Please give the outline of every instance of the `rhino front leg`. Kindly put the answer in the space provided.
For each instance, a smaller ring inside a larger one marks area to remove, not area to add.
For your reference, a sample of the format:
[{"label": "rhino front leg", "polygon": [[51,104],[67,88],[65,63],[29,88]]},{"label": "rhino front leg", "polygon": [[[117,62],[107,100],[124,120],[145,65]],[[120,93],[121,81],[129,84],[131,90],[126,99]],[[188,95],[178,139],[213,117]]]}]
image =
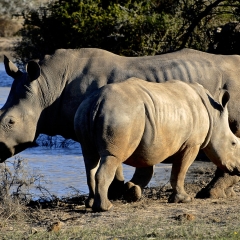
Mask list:
[{"label": "rhino front leg", "polygon": [[232,176],[218,168],[217,168],[215,172],[215,174],[214,178],[210,181],[208,185],[202,189],[197,193],[196,198],[225,198],[234,197],[237,195],[236,194],[233,189],[233,185],[240,181],[240,177],[238,176]]},{"label": "rhino front leg", "polygon": [[97,172],[95,177],[96,183],[95,193],[94,202],[92,209],[95,211],[107,211],[111,209],[112,205],[108,198],[108,189],[110,185],[114,178],[116,171],[118,167],[121,163],[116,157],[112,156],[103,156],[105,157],[101,157],[101,164]]},{"label": "rhino front leg", "polygon": [[125,184],[125,188],[124,199],[126,199],[128,201],[136,201],[140,199],[142,195],[142,190],[150,181],[153,175],[154,171],[154,166],[150,166],[150,167],[141,168],[137,168],[136,167],[135,172],[131,180]]},{"label": "rhino front leg", "polygon": [[171,203],[178,203],[182,202],[183,203],[192,201],[192,200],[191,196],[186,193],[184,187],[184,182],[187,170],[197,156],[199,149],[199,145],[190,148],[189,147],[178,153],[173,156],[173,162],[170,181],[171,185],[173,189],[173,193],[171,195],[168,200]]}]

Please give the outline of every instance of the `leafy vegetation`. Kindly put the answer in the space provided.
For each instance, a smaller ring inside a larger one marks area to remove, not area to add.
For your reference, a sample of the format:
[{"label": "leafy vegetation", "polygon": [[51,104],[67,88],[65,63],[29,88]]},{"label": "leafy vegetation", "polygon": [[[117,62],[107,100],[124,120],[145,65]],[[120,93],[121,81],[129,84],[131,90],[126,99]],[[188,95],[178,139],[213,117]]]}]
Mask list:
[{"label": "leafy vegetation", "polygon": [[4,17],[8,16],[10,18],[13,16],[11,15],[21,14],[21,12],[25,9],[32,9],[38,7],[44,2],[46,2],[46,0],[10,0],[12,1],[6,0],[0,0],[0,16],[4,16]]},{"label": "leafy vegetation", "polygon": [[24,203],[28,202],[34,198],[33,193],[29,190],[35,190],[35,194],[37,195],[36,192],[39,191],[41,195],[41,197],[47,195],[44,193],[49,192],[43,185],[48,182],[44,180],[44,176],[34,171],[31,173],[29,172],[28,167],[27,160],[20,157],[16,156],[14,161],[6,161],[0,164],[0,202],[16,201]]},{"label": "leafy vegetation", "polygon": [[11,37],[15,36],[18,31],[22,28],[22,18],[21,16],[23,11],[31,11],[32,9],[36,9],[40,6],[47,2],[49,0],[10,0],[12,1],[6,0],[0,0],[0,37]]},{"label": "leafy vegetation", "polygon": [[185,47],[189,47],[200,50],[207,51],[214,39],[215,29],[219,26],[238,20],[239,5],[239,1],[230,0],[226,1],[220,0],[211,0],[207,1],[203,0],[171,0],[170,2],[166,0],[123,0],[113,1],[107,0],[103,1],[97,0],[56,0],[40,8],[23,12],[24,25],[20,32],[22,39],[15,48],[15,57],[19,60],[25,62],[33,58],[41,58],[46,54],[52,54],[57,48],[71,48],[94,47],[105,49],[120,55],[131,56],[151,55],[163,53]]}]

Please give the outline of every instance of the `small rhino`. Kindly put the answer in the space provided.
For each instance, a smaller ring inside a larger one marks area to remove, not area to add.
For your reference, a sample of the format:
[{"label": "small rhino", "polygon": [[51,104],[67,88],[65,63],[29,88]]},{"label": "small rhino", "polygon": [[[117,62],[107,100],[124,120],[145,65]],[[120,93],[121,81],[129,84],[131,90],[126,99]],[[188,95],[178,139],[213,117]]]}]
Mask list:
[{"label": "small rhino", "polygon": [[107,196],[109,185],[113,180],[117,168],[122,162],[137,168],[152,166],[166,160],[173,162],[170,181],[173,191],[168,202],[188,202],[193,199],[184,191],[184,181],[187,170],[197,156],[200,148],[202,148],[211,161],[223,170],[232,174],[240,175],[240,145],[238,139],[231,131],[229,127],[227,106],[230,96],[226,90],[219,90],[219,103],[216,102],[207,90],[197,83],[189,84],[176,80],[160,83],[147,82],[136,78],[131,78],[126,81],[107,85],[95,91],[81,103],[75,115],[74,122],[75,131],[81,145],[86,168],[87,180],[89,188],[89,196],[86,202],[86,207],[92,207],[94,211],[106,211],[113,207]]}]

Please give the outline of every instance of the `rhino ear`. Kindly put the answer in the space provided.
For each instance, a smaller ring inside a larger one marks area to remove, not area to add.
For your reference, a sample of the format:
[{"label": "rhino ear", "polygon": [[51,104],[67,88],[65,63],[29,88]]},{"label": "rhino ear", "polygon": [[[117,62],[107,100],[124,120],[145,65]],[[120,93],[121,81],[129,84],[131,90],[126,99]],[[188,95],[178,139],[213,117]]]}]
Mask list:
[{"label": "rhino ear", "polygon": [[225,108],[230,98],[230,95],[228,91],[223,89],[221,91],[220,89],[219,102],[223,107],[224,108]]},{"label": "rhino ear", "polygon": [[41,69],[39,65],[36,61],[29,61],[27,65],[26,66],[26,70],[28,74],[30,81],[34,81],[35,80],[39,77],[41,73]]},{"label": "rhino ear", "polygon": [[4,60],[5,70],[8,75],[15,79],[16,78],[22,74],[22,72],[16,67],[18,66],[15,66],[4,54]]}]

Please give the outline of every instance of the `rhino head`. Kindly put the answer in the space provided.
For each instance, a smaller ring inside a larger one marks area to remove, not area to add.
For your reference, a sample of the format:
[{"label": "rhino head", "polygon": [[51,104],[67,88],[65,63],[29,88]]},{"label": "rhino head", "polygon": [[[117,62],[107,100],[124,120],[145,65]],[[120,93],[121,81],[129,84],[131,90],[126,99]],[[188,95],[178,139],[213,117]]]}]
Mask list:
[{"label": "rhino head", "polygon": [[[228,112],[227,106],[230,98],[229,92],[221,88],[219,95],[219,104],[208,94],[207,94],[209,101],[203,100],[204,103],[209,113],[210,124],[210,128],[208,136],[205,142],[204,151],[211,161],[217,165],[221,169],[233,175],[240,175],[240,144],[239,140],[232,132],[229,127]],[[211,106],[208,105],[211,104]]]},{"label": "rhino head", "polygon": [[9,95],[6,102],[0,111],[0,162],[4,161],[8,158],[27,148],[34,140],[36,137],[36,130],[37,124],[40,114],[40,104],[37,91],[38,91],[36,79],[40,77],[40,67],[36,62],[32,61],[27,64],[26,69],[26,73],[21,72],[7,57],[4,57],[4,62],[6,73],[14,79]]}]

